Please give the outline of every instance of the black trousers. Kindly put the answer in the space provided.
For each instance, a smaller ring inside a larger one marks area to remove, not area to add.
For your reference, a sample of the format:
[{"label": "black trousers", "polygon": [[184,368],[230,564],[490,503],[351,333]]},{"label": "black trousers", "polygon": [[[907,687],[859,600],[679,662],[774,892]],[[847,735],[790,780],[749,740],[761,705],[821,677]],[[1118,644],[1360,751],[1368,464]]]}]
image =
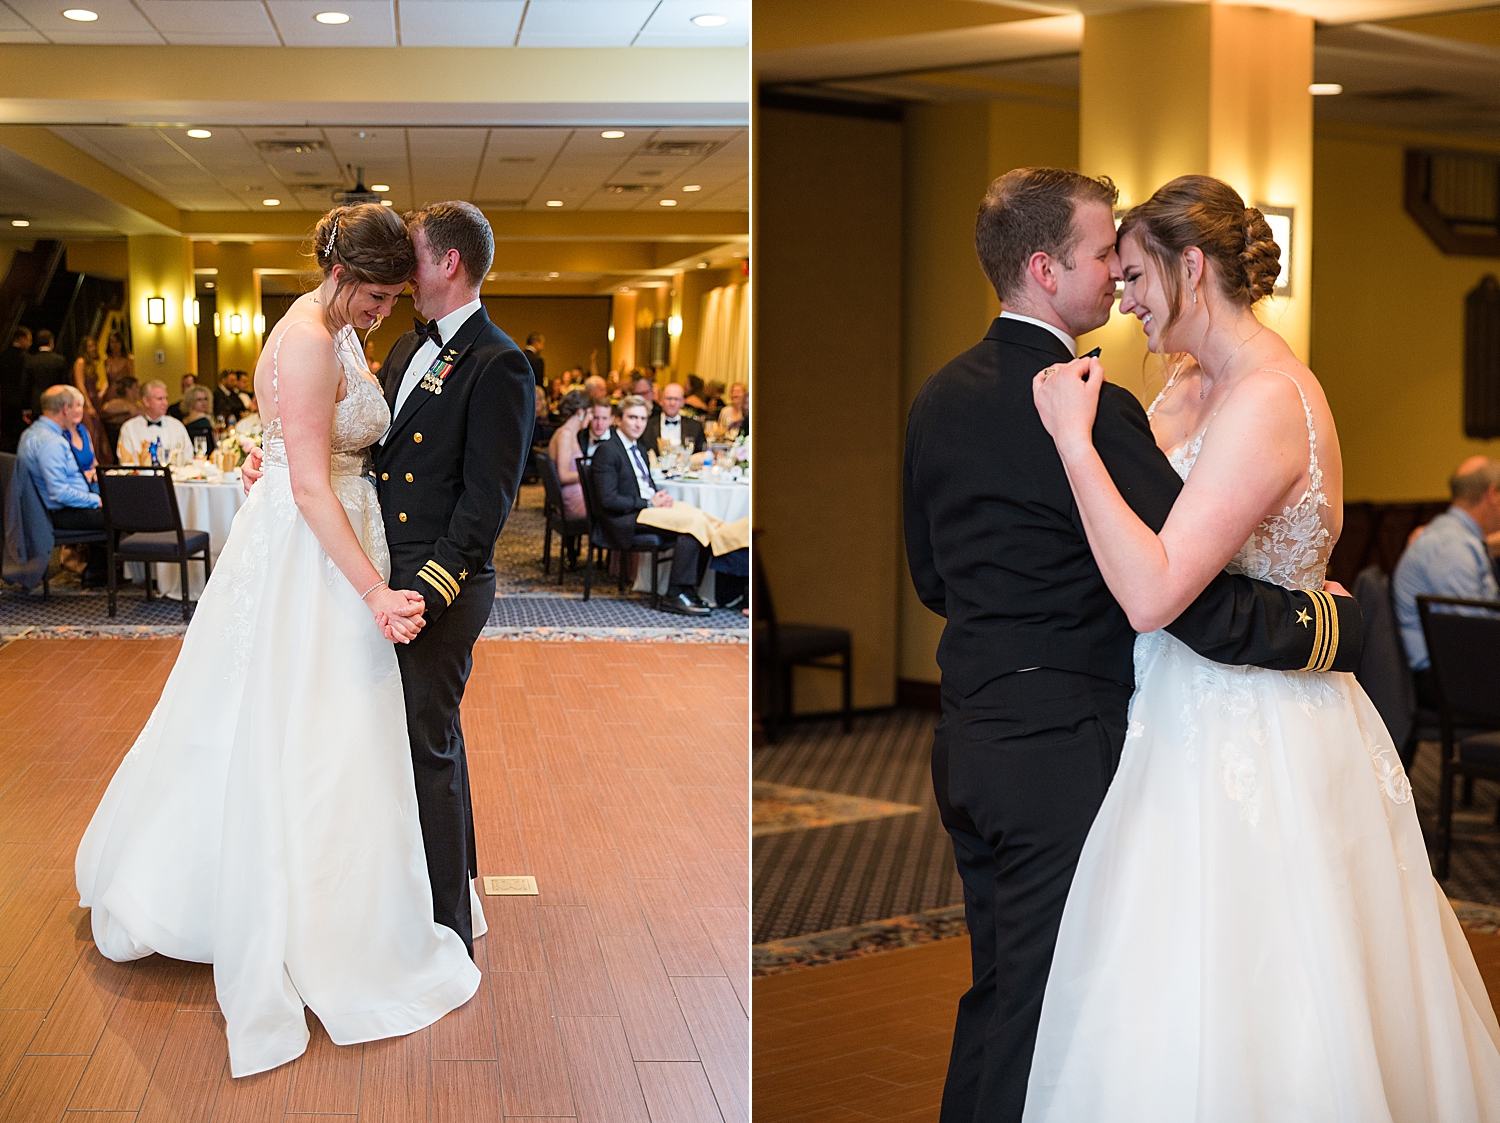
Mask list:
[{"label": "black trousers", "polygon": [[50,520],[56,529],[67,530],[105,530],[104,514],[102,508],[80,508],[64,507],[48,512]]},{"label": "black trousers", "polygon": [[1117,766],[1124,743],[1130,687],[1080,674],[1046,668],[1002,676],[965,698],[943,687],[943,714],[935,733],[932,763],[934,786],[942,820],[951,837],[964,890],[965,912],[971,938],[972,986],[959,1002],[940,1123],[1016,1123],[1021,1117],[1044,991],[1063,909],[1081,848]]},{"label": "black trousers", "polygon": [[[707,567],[709,556],[696,538],[689,534],[681,533],[674,536],[669,532],[647,526],[639,527],[639,532],[657,534],[662,540],[664,546],[670,546],[673,550],[669,580],[669,590],[696,590],[702,579]],[[649,569],[649,557],[643,560]]]},{"label": "black trousers", "polygon": [[[478,868],[468,770],[459,709],[472,664],[472,649],[494,605],[495,573],[489,566],[466,580],[459,596],[435,620],[429,621],[412,643],[395,645],[402,678],[422,834],[432,889],[435,921],[457,931],[472,954],[470,883]],[[392,587],[422,589],[414,573],[433,555],[427,544],[392,545]]]}]

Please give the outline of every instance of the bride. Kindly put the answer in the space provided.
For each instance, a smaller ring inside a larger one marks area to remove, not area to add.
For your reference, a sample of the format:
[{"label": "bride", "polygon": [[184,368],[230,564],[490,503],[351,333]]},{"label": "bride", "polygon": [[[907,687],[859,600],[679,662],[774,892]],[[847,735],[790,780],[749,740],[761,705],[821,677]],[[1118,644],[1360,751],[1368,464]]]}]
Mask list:
[{"label": "bride", "polygon": [[1278,335],[1255,319],[1251,305],[1272,291],[1280,252],[1263,217],[1218,179],[1191,175],[1174,180],[1126,216],[1119,230],[1125,311],[1141,319],[1151,351],[1184,357],[1151,411],[1154,435],[1186,483],[1158,537],[1121,500],[1090,440],[1103,370],[1094,358],[1039,373],[1033,390],[1042,419],[1057,445],[1101,572],[1136,629],[1136,684],[1123,759],[1081,854],[1050,969],[1028,1090],[1024,1120],[1406,1123],[1500,1119],[1500,1029],[1461,928],[1432,876],[1409,784],[1379,715],[1351,675],[1276,671],[1212,664],[1162,630],[1225,567],[1292,588],[1319,589],[1342,522],[1340,455],[1331,413],[1318,382]]},{"label": "bride", "polygon": [[76,861],[77,886],[101,954],[120,962],[153,954],[212,964],[235,1078],[265,1071],[299,1057],[309,1041],[304,1006],[312,1008],[335,1043],[347,1044],[412,1033],[468,1001],[481,978],[456,932],[434,923],[396,655],[390,640],[408,642],[422,625],[419,596],[388,589],[389,552],[364,450],[386,430],[391,417],[381,390],[367,370],[356,334],[387,314],[415,267],[415,252],[400,218],[378,204],[338,208],[319,221],[313,240],[323,283],[296,301],[268,338],[256,371],[256,392],[265,420],[265,474],[240,510],[153,714],[114,776],[81,842]]}]

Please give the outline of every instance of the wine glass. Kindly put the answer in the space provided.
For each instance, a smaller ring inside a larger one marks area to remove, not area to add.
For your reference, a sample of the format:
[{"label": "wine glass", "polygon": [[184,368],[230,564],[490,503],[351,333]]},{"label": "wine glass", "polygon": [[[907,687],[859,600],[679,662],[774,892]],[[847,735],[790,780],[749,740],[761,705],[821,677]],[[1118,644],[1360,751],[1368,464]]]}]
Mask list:
[{"label": "wine glass", "polygon": [[208,451],[208,438],[204,435],[194,435],[193,440],[194,459],[197,461],[202,461],[206,460]]}]

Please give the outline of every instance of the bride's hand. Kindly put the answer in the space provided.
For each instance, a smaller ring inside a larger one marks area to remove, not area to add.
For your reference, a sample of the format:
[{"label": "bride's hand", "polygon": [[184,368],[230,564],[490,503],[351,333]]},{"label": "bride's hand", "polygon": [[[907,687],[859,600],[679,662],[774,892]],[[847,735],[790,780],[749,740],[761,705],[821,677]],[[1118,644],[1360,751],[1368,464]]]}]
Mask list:
[{"label": "bride's hand", "polygon": [[400,590],[381,587],[367,597],[367,603],[386,637],[394,642],[409,643],[426,624],[422,614],[426,604],[421,595],[409,590]]},{"label": "bride's hand", "polygon": [[244,492],[248,495],[254,483],[263,477],[262,465],[264,452],[258,447],[252,447],[249,451],[246,461],[241,465],[241,475]]},{"label": "bride's hand", "polygon": [[1091,436],[1104,375],[1103,367],[1097,358],[1087,357],[1047,368],[1037,374],[1033,382],[1034,401],[1043,424],[1064,457],[1071,450],[1091,444]]}]

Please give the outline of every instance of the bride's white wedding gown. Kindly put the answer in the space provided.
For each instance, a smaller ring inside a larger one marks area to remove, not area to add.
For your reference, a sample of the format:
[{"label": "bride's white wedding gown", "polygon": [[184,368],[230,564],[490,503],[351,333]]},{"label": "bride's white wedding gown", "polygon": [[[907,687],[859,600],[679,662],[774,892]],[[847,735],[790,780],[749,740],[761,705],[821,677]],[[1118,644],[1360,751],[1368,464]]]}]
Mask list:
[{"label": "bride's white wedding gown", "polygon": [[[1462,930],[1431,872],[1409,784],[1381,718],[1351,674],[1296,673],[1216,665],[1163,631],[1137,637],[1135,691],[1121,764],[1083,849],[1065,910],[1041,1016],[1024,1120],[1060,1123],[1425,1123],[1500,1120],[1500,1029]],[[1232,563],[1240,572],[1290,588],[1321,588],[1331,547],[1311,412],[1307,413],[1311,486],[1298,504],[1263,522]],[[1202,444],[1202,434],[1171,457],[1185,479]]]},{"label": "bride's white wedding gown", "polygon": [[[180,653],[152,716],[113,778],[78,848],[75,870],[81,905],[91,908],[94,941],[106,957],[122,962],[152,954],[213,964],[218,1001],[225,1017],[232,1073],[238,1077],[276,1067],[303,1053],[308,1037],[304,1005],[313,1009],[335,1043],[346,1044],[412,1033],[468,1001],[481,978],[456,932],[434,923],[396,655],[356,591],[328,557],[294,503],[279,422],[265,433],[265,473],[242,507],[184,638]],[[351,330],[338,338],[348,391],[333,413],[331,480],[365,552],[383,576],[389,575],[389,556],[374,486],[365,476],[365,449],[387,429],[390,414],[380,388],[369,376]],[[475,909],[476,936],[483,932],[482,910]]]}]

